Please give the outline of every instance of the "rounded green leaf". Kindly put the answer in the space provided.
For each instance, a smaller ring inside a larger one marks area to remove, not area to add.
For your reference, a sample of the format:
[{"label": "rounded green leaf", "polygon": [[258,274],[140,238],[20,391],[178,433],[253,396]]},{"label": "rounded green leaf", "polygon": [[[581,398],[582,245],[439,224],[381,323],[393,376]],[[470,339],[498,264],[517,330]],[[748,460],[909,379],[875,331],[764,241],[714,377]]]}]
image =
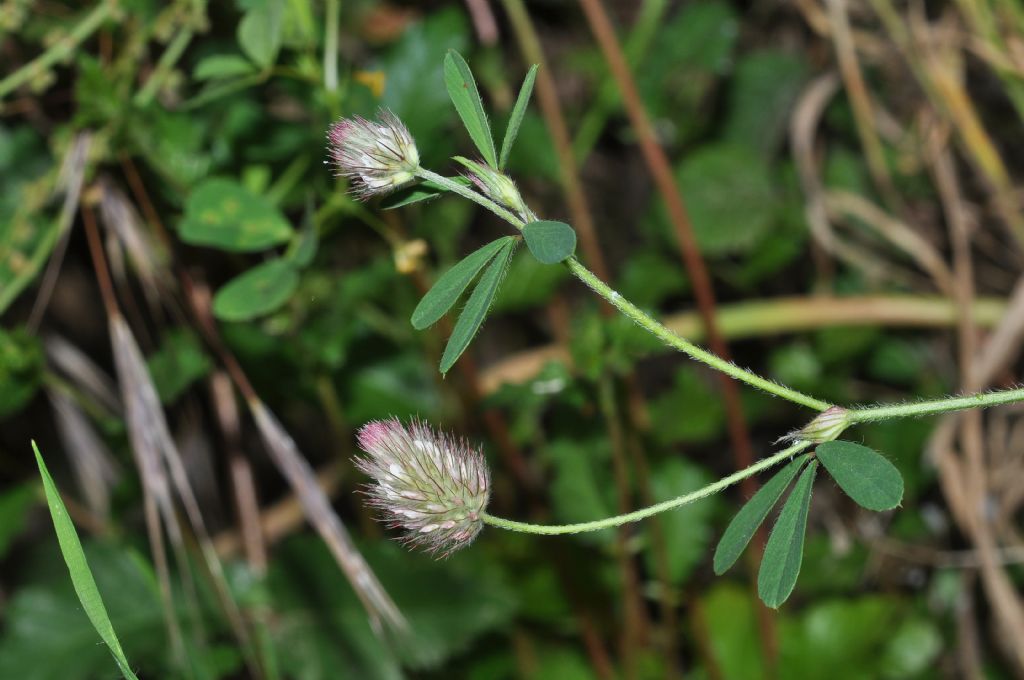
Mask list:
[{"label": "rounded green leaf", "polygon": [[237,39],[240,46],[247,56],[262,68],[269,68],[274,62],[280,49],[282,40],[282,20],[283,4],[282,0],[267,0],[258,3],[246,12],[237,28]]},{"label": "rounded green leaf", "polygon": [[[676,170],[676,180],[683,193],[696,238],[702,252],[708,255],[722,255],[749,251],[768,233],[777,219],[779,204],[773,177],[768,164],[760,157],[744,147],[726,144],[714,144],[689,153]],[[658,206],[660,218],[667,224],[667,217],[663,207]]]},{"label": "rounded green leaf", "polygon": [[267,314],[279,308],[292,296],[298,284],[298,275],[294,266],[288,260],[276,259],[264,263],[234,278],[218,291],[213,300],[213,310],[216,317],[225,321],[245,321]]},{"label": "rounded green leaf", "polygon": [[288,241],[293,235],[292,227],[278,209],[267,199],[248,190],[234,181],[220,178],[213,178],[205,181],[193,190],[187,199],[184,217],[178,228],[180,239],[191,244],[219,248],[225,250],[242,252],[263,250]]},{"label": "rounded green leaf", "polygon": [[897,468],[883,456],[870,448],[851,442],[838,440],[820,444],[815,451],[818,459],[840,487],[847,495],[864,508],[876,511],[890,510],[898,506],[902,499],[904,488],[903,480]]},{"label": "rounded green leaf", "polygon": [[733,518],[719,542],[714,555],[713,567],[716,574],[721,575],[731,567],[742,553],[757,530],[799,471],[806,459],[803,455],[787,464],[755,493]]},{"label": "rounded green leaf", "polygon": [[418,330],[422,330],[432,325],[438,320],[451,308],[477,275],[494,257],[501,249],[509,244],[514,238],[509,236],[498,239],[473,252],[451,268],[439,278],[418,304],[411,317],[411,324]]},{"label": "rounded green leaf", "polygon": [[805,533],[813,483],[818,463],[813,460],[804,471],[783,507],[767,542],[758,576],[758,595],[768,607],[777,608],[787,599],[794,589],[801,566]]},{"label": "rounded green leaf", "polygon": [[440,373],[446,374],[468,346],[485,319],[516,245],[515,240],[508,240],[502,247],[483,274],[462,312],[455,326],[444,351],[440,364]]},{"label": "rounded green leaf", "polygon": [[556,264],[563,261],[574,254],[576,243],[576,234],[569,225],[562,222],[544,220],[530,223],[524,226],[523,235],[530,251],[537,260],[545,264]]}]

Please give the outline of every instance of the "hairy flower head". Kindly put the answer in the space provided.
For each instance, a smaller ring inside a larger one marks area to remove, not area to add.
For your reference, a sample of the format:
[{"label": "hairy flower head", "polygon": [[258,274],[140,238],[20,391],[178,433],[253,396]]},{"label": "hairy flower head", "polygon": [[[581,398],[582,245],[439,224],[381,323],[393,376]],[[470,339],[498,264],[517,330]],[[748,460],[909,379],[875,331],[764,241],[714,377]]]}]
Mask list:
[{"label": "hairy flower head", "polygon": [[374,480],[366,489],[371,505],[381,511],[384,520],[390,527],[405,529],[404,541],[408,544],[444,556],[471,543],[483,526],[482,516],[489,499],[490,477],[483,453],[466,442],[437,431],[416,419],[407,426],[393,418],[388,420],[371,422],[363,426],[358,433],[358,445],[368,455],[356,458],[356,466]]},{"label": "hairy flower head", "polygon": [[407,129],[398,118],[386,109],[380,109],[377,120],[371,121],[358,116],[340,119],[330,127],[328,133],[328,150],[331,162],[337,169],[339,174],[348,178],[352,184],[352,193],[361,200],[392,191],[414,180],[420,161],[415,143]]}]

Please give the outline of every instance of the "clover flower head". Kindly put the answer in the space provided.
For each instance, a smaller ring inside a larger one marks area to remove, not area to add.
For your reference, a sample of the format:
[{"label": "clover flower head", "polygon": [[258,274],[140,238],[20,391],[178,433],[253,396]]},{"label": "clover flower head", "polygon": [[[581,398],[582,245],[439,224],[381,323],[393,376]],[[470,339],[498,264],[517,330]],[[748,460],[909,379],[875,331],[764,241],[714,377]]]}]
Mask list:
[{"label": "clover flower head", "polygon": [[365,488],[371,504],[381,512],[383,521],[391,527],[405,529],[404,542],[441,556],[446,556],[472,542],[483,527],[482,516],[489,500],[490,476],[483,453],[466,442],[436,431],[419,420],[414,420],[405,427],[398,419],[368,422],[358,432],[358,445],[367,455],[356,459],[356,466],[374,480]]},{"label": "clover flower head", "polygon": [[339,175],[347,177],[352,184],[352,193],[361,200],[366,200],[375,195],[390,192],[415,180],[415,174],[419,167],[420,159],[415,143],[407,129],[398,118],[385,108],[378,111],[378,119],[371,121],[358,116],[340,119],[330,127],[328,133],[328,150],[330,161],[336,168]]}]

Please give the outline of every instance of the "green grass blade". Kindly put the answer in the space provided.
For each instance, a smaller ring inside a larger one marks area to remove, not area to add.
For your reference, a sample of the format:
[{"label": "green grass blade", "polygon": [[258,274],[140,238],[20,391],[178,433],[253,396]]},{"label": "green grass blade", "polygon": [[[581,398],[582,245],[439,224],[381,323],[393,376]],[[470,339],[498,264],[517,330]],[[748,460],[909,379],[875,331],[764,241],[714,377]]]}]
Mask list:
[{"label": "green grass blade", "polygon": [[453,266],[439,278],[418,304],[411,317],[411,324],[418,330],[422,330],[436,323],[455,303],[478,274],[494,257],[500,250],[511,242],[514,237],[508,236],[496,240],[475,251]]},{"label": "green grass blade", "polygon": [[454,50],[449,50],[444,60],[444,79],[450,97],[471,138],[490,167],[497,167],[497,156],[488,120],[474,78],[468,65],[460,54]]},{"label": "green grass blade", "polygon": [[719,542],[714,555],[713,567],[716,574],[721,575],[733,565],[742,553],[757,530],[799,471],[805,461],[805,457],[801,456],[784,467],[756,492],[735,516],[726,529]]},{"label": "green grass blade", "polygon": [[506,166],[523,118],[527,109],[531,97],[538,68],[534,63],[529,70],[522,85],[516,102],[511,113],[504,137],[500,154],[498,169],[502,170]]},{"label": "green grass blade", "polygon": [[847,495],[864,508],[876,511],[890,510],[898,506],[902,499],[904,488],[903,480],[897,468],[881,454],[869,448],[852,442],[838,440],[823,443],[818,446],[816,451],[818,459],[840,487]]},{"label": "green grass blade", "polygon": [[34,440],[32,445],[43,482],[46,497],[62,554],[67,566],[76,592],[85,612],[99,635],[108,646],[125,679],[132,680],[139,680],[131,669],[115,633],[93,577],[76,531]]},{"label": "green grass blade", "polygon": [[502,248],[490,263],[470,297],[457,322],[443,354],[440,365],[440,372],[445,375],[468,346],[485,319],[515,248],[516,240],[509,240]]},{"label": "green grass blade", "polygon": [[817,468],[817,461],[812,461],[804,471],[782,509],[767,543],[758,576],[758,590],[760,598],[768,607],[777,608],[788,599],[794,588],[801,568],[805,533],[813,483]]}]

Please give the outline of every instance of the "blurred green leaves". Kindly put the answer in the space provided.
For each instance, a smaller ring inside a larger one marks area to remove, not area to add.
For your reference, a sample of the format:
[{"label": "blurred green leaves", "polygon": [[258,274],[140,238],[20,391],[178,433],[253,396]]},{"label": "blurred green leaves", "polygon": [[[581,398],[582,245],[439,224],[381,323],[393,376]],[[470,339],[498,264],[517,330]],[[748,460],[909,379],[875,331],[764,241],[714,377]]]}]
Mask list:
[{"label": "blurred green leaves", "polygon": [[250,269],[231,280],[216,293],[213,303],[213,312],[219,318],[226,321],[247,321],[273,312],[287,302],[297,288],[299,281],[298,271],[290,261],[282,258],[269,260]]},{"label": "blurred green leaves", "polygon": [[267,69],[275,63],[281,45],[283,0],[257,0],[251,4],[238,26],[237,33],[238,43],[245,54],[262,69]]},{"label": "blurred green leaves", "polygon": [[464,551],[441,563],[407,551],[392,543],[379,542],[359,548],[409,621],[411,633],[396,649],[390,649],[371,631],[357,598],[350,589],[337,586],[337,568],[324,546],[310,537],[292,539],[283,546],[269,579],[279,618],[276,646],[282,667],[295,670],[294,676],[307,680],[334,680],[342,668],[354,677],[373,679],[402,677],[401,660],[419,669],[432,669],[467,648],[468,644],[486,633],[502,629],[515,612],[515,599],[500,571],[477,551]]},{"label": "blurred green leaves", "polygon": [[686,156],[677,168],[676,179],[683,193],[698,243],[703,253],[712,256],[746,251],[763,239],[774,222],[779,199],[768,166],[762,158],[746,147],[728,144],[719,144],[705,147]]},{"label": "blurred green leaves", "polygon": [[193,245],[214,247],[230,251],[247,252],[263,250],[288,241],[293,235],[292,227],[279,210],[265,198],[246,189],[235,181],[222,178],[212,178],[204,181],[191,192],[186,203],[185,214],[177,230],[182,240]]},{"label": "blurred green leaves", "polygon": [[[697,567],[706,559],[708,546],[712,536],[712,520],[719,506],[719,500],[713,497],[678,508],[659,517],[667,558],[668,575],[673,585],[680,585],[686,582]],[[705,469],[692,463],[674,457],[662,461],[653,471],[651,482],[653,502],[662,502],[696,490],[714,481],[712,475]],[[658,574],[654,548],[646,551],[649,572]]]},{"label": "blurred green leaves", "polygon": [[161,401],[165,405],[173,403],[196,381],[204,377],[210,371],[212,364],[195,335],[186,328],[172,329],[165,337],[159,349],[147,358],[147,368],[152,378]]},{"label": "blurred green leaves", "polygon": [[412,132],[425,163],[448,155],[452,145],[451,135],[442,133],[455,117],[444,83],[440,67],[449,49],[462,50],[468,45],[468,23],[464,13],[452,6],[429,14],[408,26],[400,39],[380,61],[386,76],[385,87],[381,103],[395,113]]},{"label": "blurred green leaves", "polygon": [[42,382],[44,363],[43,351],[38,339],[23,328],[14,328],[8,331],[0,327],[0,418],[20,410],[33,396]]}]

